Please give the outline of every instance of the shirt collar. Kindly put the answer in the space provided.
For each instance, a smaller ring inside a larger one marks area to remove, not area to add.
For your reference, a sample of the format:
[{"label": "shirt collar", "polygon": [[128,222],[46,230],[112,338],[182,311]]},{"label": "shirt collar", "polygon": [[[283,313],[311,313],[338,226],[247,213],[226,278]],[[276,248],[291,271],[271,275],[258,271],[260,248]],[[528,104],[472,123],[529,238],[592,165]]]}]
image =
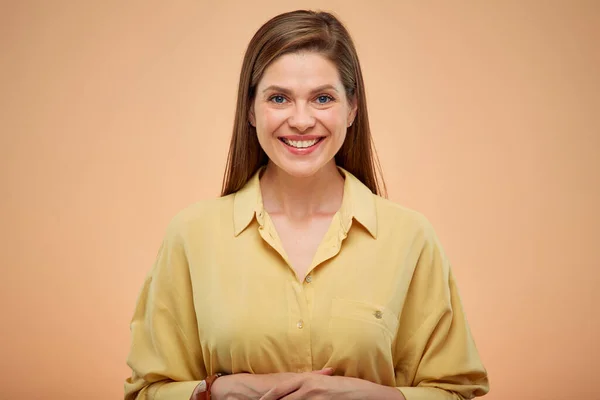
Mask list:
[{"label": "shirt collar", "polygon": [[[350,228],[353,219],[360,223],[375,239],[377,234],[377,218],[375,202],[375,195],[358,179],[353,175],[341,167],[337,167],[345,177],[343,200],[340,210],[342,227],[347,233]],[[259,224],[263,224],[264,218],[263,204],[259,181],[260,175],[264,167],[261,167],[244,186],[244,187],[234,194],[234,234],[237,236],[248,227],[255,216]]]}]

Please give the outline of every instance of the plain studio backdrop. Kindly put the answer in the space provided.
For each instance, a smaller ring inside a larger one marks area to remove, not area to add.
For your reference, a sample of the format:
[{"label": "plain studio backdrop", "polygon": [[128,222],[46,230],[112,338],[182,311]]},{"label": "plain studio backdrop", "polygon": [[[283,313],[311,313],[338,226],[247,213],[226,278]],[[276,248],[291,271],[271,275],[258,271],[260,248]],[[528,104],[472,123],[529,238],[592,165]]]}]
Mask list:
[{"label": "plain studio backdrop", "polygon": [[491,380],[490,400],[527,399],[600,398],[595,385],[599,369],[600,237],[600,1],[498,1],[181,1],[30,1],[3,1],[0,10],[0,291],[0,399],[122,399],[123,381],[129,374],[125,361],[129,346],[129,323],[143,279],[153,262],[168,220],[182,208],[198,200],[218,196],[231,133],[238,76],[245,47],[258,27],[275,14],[300,8],[334,11],[352,33],[363,65],[373,132],[392,200],[424,213],[433,223],[453,264],[472,331]]}]

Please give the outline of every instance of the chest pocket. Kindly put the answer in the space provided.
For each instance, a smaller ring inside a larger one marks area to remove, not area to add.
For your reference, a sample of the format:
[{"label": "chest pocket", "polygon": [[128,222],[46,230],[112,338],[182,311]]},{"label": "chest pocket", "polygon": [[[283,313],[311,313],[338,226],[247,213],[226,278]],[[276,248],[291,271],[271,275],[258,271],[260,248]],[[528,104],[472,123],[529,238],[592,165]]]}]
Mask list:
[{"label": "chest pocket", "polygon": [[382,306],[375,304],[348,299],[334,298],[332,302],[330,325],[330,329],[333,334],[344,334],[357,337],[364,336],[364,339],[387,339],[390,343],[395,338],[399,324],[398,317],[389,310]]},{"label": "chest pocket", "polygon": [[393,385],[394,381],[393,346],[399,324],[398,319],[390,310],[379,305],[355,300],[337,298],[332,300],[332,305],[329,323],[329,331],[331,339],[331,359],[336,361],[333,365],[336,369],[336,374],[355,377],[386,385]]}]

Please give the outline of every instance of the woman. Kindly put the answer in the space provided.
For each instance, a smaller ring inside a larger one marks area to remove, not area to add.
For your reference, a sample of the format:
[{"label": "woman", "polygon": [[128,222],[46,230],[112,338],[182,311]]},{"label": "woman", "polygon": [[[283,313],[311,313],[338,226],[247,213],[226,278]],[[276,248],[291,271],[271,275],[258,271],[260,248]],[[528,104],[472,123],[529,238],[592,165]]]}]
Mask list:
[{"label": "woman", "polygon": [[248,46],[241,73],[235,123],[221,199],[197,203],[179,213],[170,224],[155,263],[146,280],[131,324],[132,344],[128,362],[133,374],[125,384],[125,399],[289,399],[465,399],[486,394],[488,390],[487,375],[471,338],[449,263],[430,224],[419,214],[383,199],[377,178],[362,75],[354,44],[343,26],[332,14],[298,11],[277,16],[260,28]]}]

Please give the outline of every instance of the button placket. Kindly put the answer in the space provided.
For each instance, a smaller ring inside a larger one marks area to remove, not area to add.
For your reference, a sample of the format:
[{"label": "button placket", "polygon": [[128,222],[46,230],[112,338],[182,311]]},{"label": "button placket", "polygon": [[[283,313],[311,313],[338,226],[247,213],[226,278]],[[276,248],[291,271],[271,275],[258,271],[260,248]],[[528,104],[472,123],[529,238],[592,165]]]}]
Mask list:
[{"label": "button placket", "polygon": [[296,281],[294,285],[297,290],[294,290],[298,307],[298,313],[296,319],[294,328],[295,332],[294,336],[298,337],[297,350],[298,361],[297,368],[298,372],[303,372],[312,370],[312,356],[311,333],[311,322],[312,318],[311,307],[311,300],[312,286]]},{"label": "button placket", "polygon": [[[306,341],[305,337],[303,308],[301,301],[301,291],[299,287],[299,283],[296,281],[292,283],[290,288],[287,292],[288,302],[288,333],[290,337],[292,347],[288,356],[293,366],[302,365],[304,358],[302,354],[304,350]],[[300,324],[303,328],[298,328]]]}]

